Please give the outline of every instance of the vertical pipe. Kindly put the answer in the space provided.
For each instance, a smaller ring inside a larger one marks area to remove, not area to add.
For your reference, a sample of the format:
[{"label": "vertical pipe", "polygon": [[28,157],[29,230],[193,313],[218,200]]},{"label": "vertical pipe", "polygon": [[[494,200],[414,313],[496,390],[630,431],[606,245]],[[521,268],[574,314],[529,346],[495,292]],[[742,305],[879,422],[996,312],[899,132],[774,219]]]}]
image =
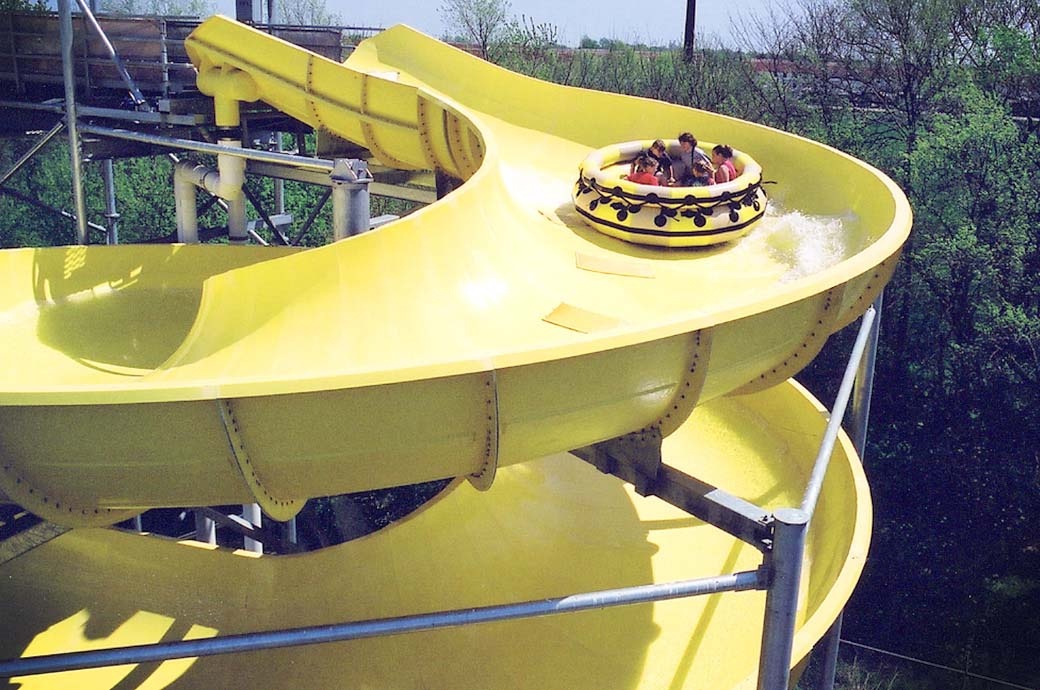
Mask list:
[{"label": "vertical pipe", "polygon": [[[229,234],[229,241],[233,244],[244,244],[248,242],[246,199],[242,189],[245,181],[245,159],[218,153],[219,193],[228,203],[227,213]],[[222,137],[217,141],[220,145],[237,148],[241,148],[242,142],[240,138]],[[239,113],[237,101],[230,101],[233,105],[233,117],[237,120]]]},{"label": "vertical pipe", "polygon": [[198,231],[196,197],[196,188],[194,182],[182,172],[179,164],[175,167],[174,182],[175,210],[178,242],[187,243],[198,243]]},{"label": "vertical pipe", "polygon": [[294,544],[298,543],[297,522],[296,517],[293,517],[286,523],[287,539],[290,543]]},{"label": "vertical pipe", "polygon": [[[865,352],[861,358],[852,395],[850,417],[850,429],[853,442],[862,463],[866,457],[866,442],[877,352],[883,296],[883,291],[874,302],[876,317],[871,325]],[[817,690],[833,690],[843,622],[843,612],[841,612],[824,637],[823,666]]]},{"label": "vertical pipe", "polygon": [[[285,214],[284,184],[284,180],[280,179],[274,179],[274,202],[276,214]],[[275,145],[274,150],[279,153],[284,151],[281,132],[275,132]],[[274,23],[273,18],[270,23]],[[272,4],[275,1],[271,0]]]},{"label": "vertical pipe", "polygon": [[160,53],[163,97],[168,98],[170,94],[169,65],[168,36],[168,30],[167,23],[165,18],[159,18],[160,38]]},{"label": "vertical pipe", "polygon": [[103,175],[105,191],[106,205],[105,217],[106,219],[106,244],[110,245],[114,245],[118,244],[118,222],[120,215],[116,209],[114,170],[113,160],[109,158],[103,160]]},{"label": "vertical pipe", "polygon": [[761,690],[788,690],[804,548],[809,519],[809,515],[800,509],[784,508],[774,512],[773,543],[770,555],[771,567],[771,580],[767,595],[757,688]]},{"label": "vertical pipe", "polygon": [[76,242],[84,245],[88,243],[85,199],[82,181],[82,164],[77,122],[75,94],[75,80],[72,51],[73,47],[73,33],[71,9],[71,0],[58,0],[65,101],[66,125],[68,129],[70,160],[76,224]]},{"label": "vertical pipe", "polygon": [[228,206],[227,214],[229,234],[229,243],[238,245],[247,243],[249,238],[247,226],[246,199],[244,195],[240,193],[237,197],[227,200]]},{"label": "vertical pipe", "polygon": [[[251,524],[258,527],[262,525],[261,509],[257,503],[242,505],[242,517]],[[256,553],[263,553],[263,543],[245,536],[244,541],[244,550]]]},{"label": "vertical pipe", "polygon": [[143,523],[142,518],[140,514],[133,517],[133,523],[135,531],[139,532],[143,532]]},{"label": "vertical pipe", "polygon": [[369,184],[371,178],[363,160],[336,159],[333,170],[330,174],[332,184],[334,240],[340,240],[370,230]]},{"label": "vertical pipe", "polygon": [[195,511],[195,540],[204,543],[212,545],[216,545],[216,526],[215,521],[201,513],[200,511]]}]

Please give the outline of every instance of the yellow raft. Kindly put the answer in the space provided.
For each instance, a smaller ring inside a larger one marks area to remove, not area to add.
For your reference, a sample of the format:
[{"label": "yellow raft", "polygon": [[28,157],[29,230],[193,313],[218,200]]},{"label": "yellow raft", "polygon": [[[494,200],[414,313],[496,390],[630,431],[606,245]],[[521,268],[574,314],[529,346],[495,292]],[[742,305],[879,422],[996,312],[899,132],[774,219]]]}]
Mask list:
[{"label": "yellow raft", "polygon": [[[628,163],[651,146],[650,140],[625,142],[593,151],[582,161],[573,194],[576,209],[588,224],[607,235],[638,244],[672,247],[708,246],[736,239],[746,234],[765,213],[767,201],[762,185],[762,167],[748,155],[735,150],[733,160],[739,177],[727,183],[696,187],[670,187],[639,184],[621,178],[628,170]],[[678,157],[679,141],[666,141],[668,153],[673,159]]]}]

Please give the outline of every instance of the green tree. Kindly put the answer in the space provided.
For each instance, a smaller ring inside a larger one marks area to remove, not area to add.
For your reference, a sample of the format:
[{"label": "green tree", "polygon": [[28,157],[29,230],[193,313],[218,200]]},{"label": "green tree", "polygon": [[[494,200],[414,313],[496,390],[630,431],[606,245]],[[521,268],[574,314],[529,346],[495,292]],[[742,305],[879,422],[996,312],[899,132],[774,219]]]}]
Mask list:
[{"label": "green tree", "polygon": [[103,0],[102,9],[107,12],[118,14],[139,15],[182,16],[194,16],[203,17],[213,14],[216,8],[215,0]]},{"label": "green tree", "polygon": [[496,61],[504,44],[509,23],[511,6],[508,0],[446,0],[439,6],[438,11],[449,35],[460,36],[476,45],[482,57],[490,61]]},{"label": "green tree", "polygon": [[334,26],[341,25],[343,21],[339,13],[329,10],[325,0],[277,0],[277,23],[310,26]]}]

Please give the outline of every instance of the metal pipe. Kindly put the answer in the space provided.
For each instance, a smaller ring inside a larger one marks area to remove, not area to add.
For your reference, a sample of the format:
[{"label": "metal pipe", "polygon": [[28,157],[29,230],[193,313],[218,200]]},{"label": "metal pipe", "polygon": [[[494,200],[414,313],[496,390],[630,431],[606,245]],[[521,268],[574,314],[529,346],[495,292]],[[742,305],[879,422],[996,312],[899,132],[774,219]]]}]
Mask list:
[{"label": "metal pipe", "polygon": [[209,171],[203,166],[179,161],[174,168],[174,189],[177,238],[178,242],[187,243],[199,243],[196,198],[196,189],[199,182]]},{"label": "metal pipe", "polygon": [[212,545],[216,545],[216,524],[214,520],[199,510],[194,511],[195,523],[195,540],[204,543]]},{"label": "metal pipe", "polygon": [[235,198],[227,200],[228,207],[227,212],[229,236],[229,242],[232,244],[246,244],[249,238],[247,214],[246,213],[246,198],[241,194]]},{"label": "metal pipe", "polygon": [[0,179],[0,186],[6,184],[29,160],[64,128],[64,122],[59,121],[46,133],[41,136],[37,140]]},{"label": "metal pipe", "polygon": [[866,444],[873,387],[884,293],[882,291],[872,305],[877,316],[871,326],[865,353],[860,362],[856,376],[852,399],[850,417],[850,432],[861,462],[866,459]]},{"label": "metal pipe", "polygon": [[0,678],[128,664],[141,663],[343,641],[455,627],[473,624],[542,616],[666,600],[731,591],[745,591],[764,588],[763,571],[757,570],[707,578],[591,592],[524,602],[389,618],[190,640],[32,657],[0,661]]},{"label": "metal pipe", "polygon": [[87,245],[89,238],[87,230],[85,198],[82,181],[82,168],[80,144],[76,112],[75,79],[73,64],[73,32],[70,0],[58,0],[62,60],[65,101],[64,105],[66,124],[68,129],[70,164],[72,180],[76,226],[76,243]]},{"label": "metal pipe", "polygon": [[80,130],[86,133],[166,147],[219,155],[223,154],[244,159],[286,164],[308,169],[330,172],[334,169],[334,161],[327,159],[313,158],[253,149],[246,149],[239,146],[234,147],[144,133],[121,129],[90,125],[81,125]]},{"label": "metal pipe", "polygon": [[368,186],[372,179],[364,161],[357,159],[336,159],[336,167],[330,175],[332,182],[333,216],[334,241],[367,232],[370,228],[370,202]]},{"label": "metal pipe", "polygon": [[[877,316],[871,325],[865,353],[860,360],[852,396],[849,427],[853,442],[861,461],[866,461],[866,442],[877,352],[883,299],[883,291],[872,304]],[[817,690],[833,690],[843,622],[843,613],[841,611],[823,639],[823,664]]]},{"label": "metal pipe", "polygon": [[103,160],[103,178],[105,191],[106,207],[105,215],[107,232],[106,233],[106,244],[110,245],[114,245],[118,244],[118,221],[121,215],[117,212],[116,205],[114,170],[114,165],[111,157]]},{"label": "metal pipe", "polygon": [[815,459],[811,475],[802,500],[801,509],[811,517],[816,507],[844,415],[848,404],[859,363],[862,358],[876,313],[873,307],[868,307],[862,318],[859,332],[851,353],[838,393],[836,397],[819,451]]},{"label": "metal pipe", "polygon": [[142,93],[138,88],[123,64],[116,51],[85,0],[77,0],[83,16],[100,39],[105,49],[131,94],[135,104],[139,109],[143,106],[150,111],[151,109]]},{"label": "metal pipe", "polygon": [[[52,207],[29,196],[8,187],[0,187],[0,194],[8,195],[41,209],[75,222],[78,218],[73,214],[64,210]],[[107,231],[105,227],[88,221],[87,226],[91,229],[103,233]]]},{"label": "metal pipe", "polygon": [[[285,214],[284,180],[275,178],[274,183],[274,205],[276,214]],[[280,153],[284,151],[281,132],[275,132],[275,151]],[[276,11],[277,6],[274,0],[270,0],[271,4],[271,11]]]},{"label": "metal pipe", "polygon": [[[242,518],[250,524],[258,527],[262,527],[262,517],[260,508],[258,504],[242,504]],[[244,537],[244,550],[256,553],[263,554],[263,543],[248,537]]]},{"label": "metal pipe", "polygon": [[757,690],[788,690],[804,548],[810,515],[800,509],[783,508],[774,512],[774,537],[770,560],[771,581],[767,592]]},{"label": "metal pipe", "polygon": [[821,672],[816,690],[833,690],[836,673],[837,661],[840,643],[840,638],[843,621],[843,610],[838,615],[822,640],[823,652],[823,659]]}]

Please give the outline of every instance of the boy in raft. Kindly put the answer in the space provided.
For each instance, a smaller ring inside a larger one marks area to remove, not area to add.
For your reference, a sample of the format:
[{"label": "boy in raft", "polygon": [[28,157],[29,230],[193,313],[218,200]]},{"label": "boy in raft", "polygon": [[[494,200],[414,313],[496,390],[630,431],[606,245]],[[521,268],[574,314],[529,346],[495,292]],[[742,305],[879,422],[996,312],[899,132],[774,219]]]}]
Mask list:
[{"label": "boy in raft", "polygon": [[[672,176],[672,168],[673,160],[667,155],[665,145],[662,139],[657,139],[651,145],[642,155],[653,159],[657,162],[655,175],[658,177],[658,184],[663,185],[668,183]],[[635,163],[634,161],[630,171],[630,179],[635,170]]]},{"label": "boy in raft", "polygon": [[693,163],[699,161],[710,166],[711,160],[707,154],[698,147],[698,142],[695,136],[689,132],[679,133],[680,156],[673,162],[672,171],[672,183],[676,186],[691,186],[693,182]]},{"label": "boy in raft", "polygon": [[638,184],[653,185],[660,185],[660,182],[656,174],[658,170],[658,163],[656,159],[646,154],[642,154],[636,158],[633,164],[633,171],[624,178]]},{"label": "boy in raft", "polygon": [[734,153],[731,147],[723,144],[719,144],[714,147],[712,151],[712,162],[715,168],[714,179],[714,183],[719,184],[731,181],[737,177],[737,172],[732,161]]}]

